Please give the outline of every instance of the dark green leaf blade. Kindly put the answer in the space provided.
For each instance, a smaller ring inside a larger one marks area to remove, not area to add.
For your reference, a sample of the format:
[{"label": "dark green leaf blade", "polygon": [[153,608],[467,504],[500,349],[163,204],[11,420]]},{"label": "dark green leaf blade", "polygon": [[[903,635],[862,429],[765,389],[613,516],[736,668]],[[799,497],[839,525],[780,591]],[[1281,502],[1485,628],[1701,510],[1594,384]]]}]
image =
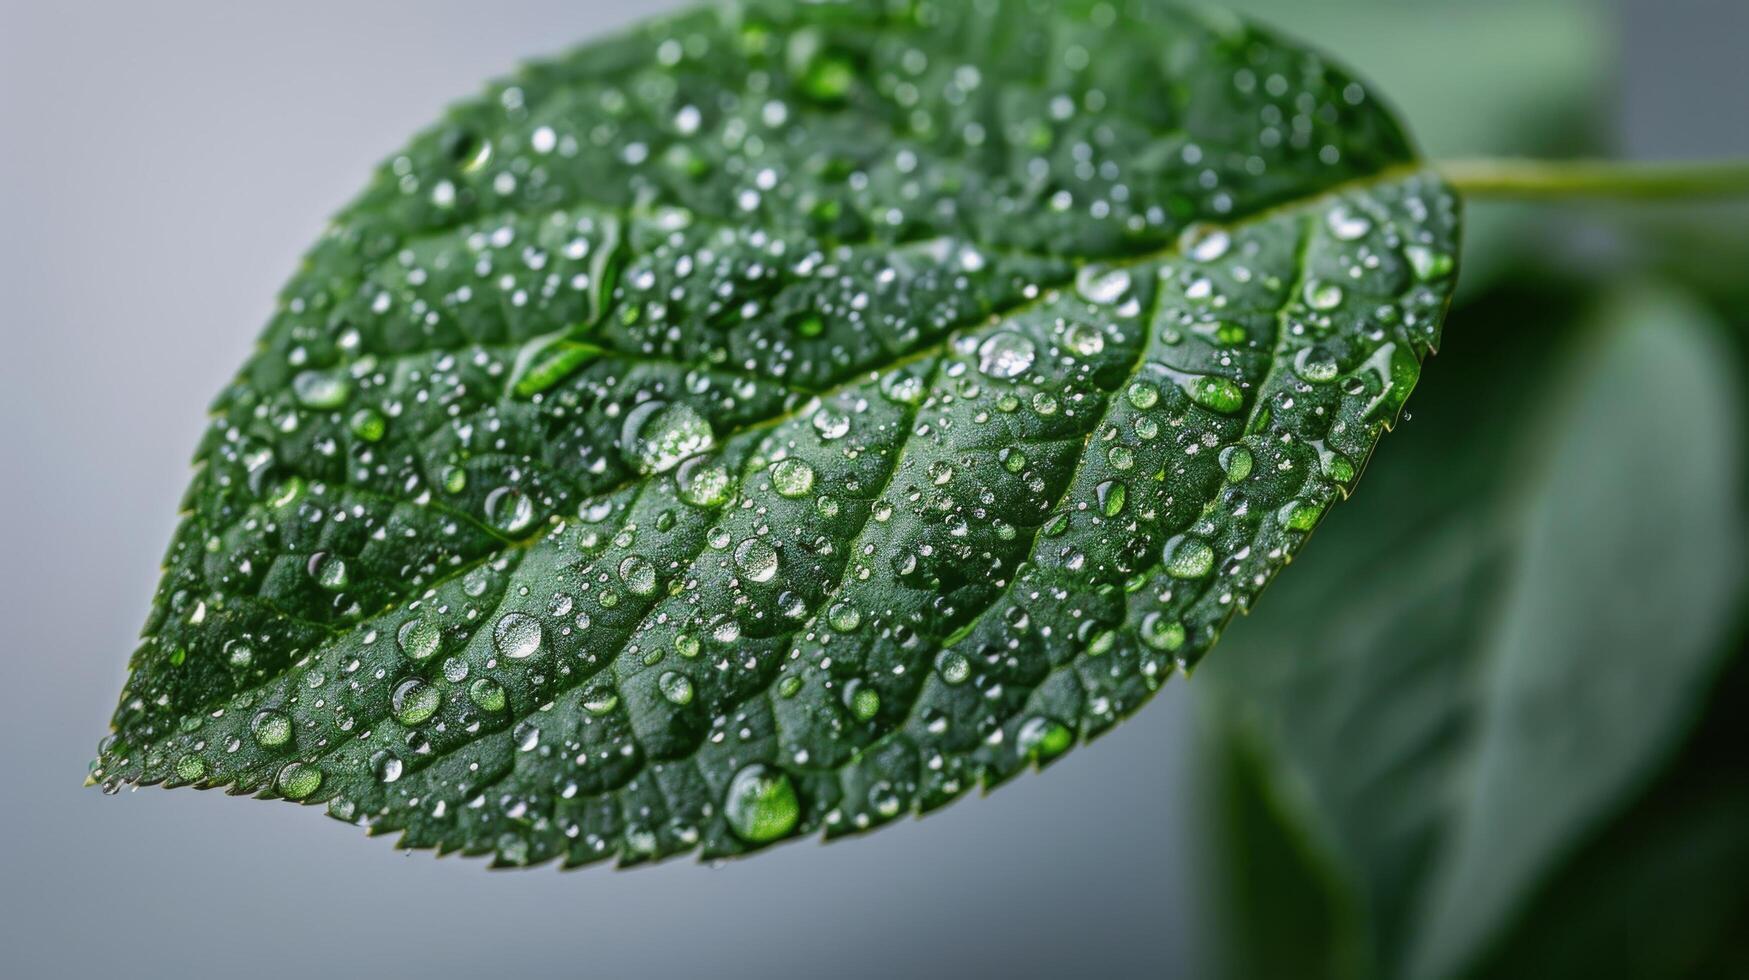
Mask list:
[{"label": "dark green leaf blade", "polygon": [[94,779],[222,787],[313,803],[417,847],[490,854],[507,864],[738,853],[796,833],[859,831],[1003,780],[1111,726],[1206,651],[1353,481],[1434,346],[1452,280],[1457,206],[1362,87],[1319,57],[1232,21],[1148,6],[1121,18],[1107,4],[916,5],[761,4],[687,14],[525,69],[414,141],[337,220],[291,284],[255,358],[220,399],[143,644]]}]

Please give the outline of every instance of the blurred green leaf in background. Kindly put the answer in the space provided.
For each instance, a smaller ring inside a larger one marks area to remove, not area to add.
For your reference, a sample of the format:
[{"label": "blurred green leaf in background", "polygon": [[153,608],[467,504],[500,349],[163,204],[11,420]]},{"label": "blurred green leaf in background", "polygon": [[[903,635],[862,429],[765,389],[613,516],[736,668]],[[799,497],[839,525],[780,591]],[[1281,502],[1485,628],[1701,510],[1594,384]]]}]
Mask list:
[{"label": "blurred green leaf in background", "polygon": [[[1207,826],[1192,831],[1210,845],[1205,869],[1221,973],[1243,977],[1749,976],[1749,765],[1744,756],[1749,667],[1743,658],[1746,590],[1745,388],[1749,386],[1743,212],[1705,207],[1653,215],[1610,207],[1574,214],[1490,203],[1470,207],[1463,293],[1408,417],[1354,500],[1325,523],[1301,573],[1285,577],[1199,674]],[[1606,153],[1615,46],[1608,9],[1591,4],[1389,4],[1243,2],[1235,5],[1329,49],[1396,98],[1433,158]]]}]

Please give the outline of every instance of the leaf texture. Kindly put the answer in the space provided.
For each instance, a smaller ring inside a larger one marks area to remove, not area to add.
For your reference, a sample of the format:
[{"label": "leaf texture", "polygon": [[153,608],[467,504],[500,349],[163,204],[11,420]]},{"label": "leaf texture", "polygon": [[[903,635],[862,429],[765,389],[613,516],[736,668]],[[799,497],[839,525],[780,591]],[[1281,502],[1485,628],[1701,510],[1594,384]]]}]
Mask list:
[{"label": "leaf texture", "polygon": [[1235,20],[1160,5],[1003,3],[748,4],[683,14],[524,68],[413,140],[335,220],[286,289],[257,353],[218,400],[149,622],[93,780],[216,787],[313,804],[414,847],[492,855],[499,864],[737,854],[795,834],[857,832],[995,784],[1110,727],[1201,657],[1352,483],[1434,347],[1454,276],[1457,205],[1369,91],[1320,57]]}]

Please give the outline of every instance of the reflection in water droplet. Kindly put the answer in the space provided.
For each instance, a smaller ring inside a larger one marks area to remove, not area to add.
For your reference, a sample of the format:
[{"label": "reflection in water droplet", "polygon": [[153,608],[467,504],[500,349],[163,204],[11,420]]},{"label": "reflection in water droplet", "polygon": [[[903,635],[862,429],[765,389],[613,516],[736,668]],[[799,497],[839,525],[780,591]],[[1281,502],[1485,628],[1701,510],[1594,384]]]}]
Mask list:
[{"label": "reflection in water droplet", "polygon": [[1336,308],[1343,302],[1344,292],[1340,284],[1314,279],[1306,281],[1304,288],[1304,299],[1308,306],[1317,311],[1328,311]]},{"label": "reflection in water droplet", "polygon": [[676,706],[685,706],[694,699],[694,687],[692,681],[686,675],[673,671],[663,672],[658,679],[658,688],[665,699]]},{"label": "reflection in water droplet", "polygon": [[621,448],[626,460],[640,472],[647,474],[667,472],[689,457],[711,449],[714,444],[714,434],[708,421],[687,404],[648,400],[627,413],[621,432]]},{"label": "reflection in water droplet", "polygon": [[738,545],[734,553],[735,563],[745,577],[754,582],[767,582],[774,578],[779,568],[779,556],[774,547],[762,538],[748,538]]},{"label": "reflection in water droplet", "polygon": [[484,506],[488,524],[505,534],[514,534],[526,529],[533,519],[535,513],[533,503],[523,491],[514,487],[505,486],[493,489],[486,498]]},{"label": "reflection in water droplet", "polygon": [[701,455],[690,458],[681,463],[676,473],[679,496],[683,501],[696,507],[715,508],[725,505],[735,493],[736,480],[727,467],[713,458]]},{"label": "reflection in water droplet", "polygon": [[432,717],[441,705],[441,692],[435,687],[418,678],[409,678],[396,686],[391,695],[391,709],[397,721],[409,726],[418,725]]},{"label": "reflection in water droplet", "polygon": [[740,769],[731,780],[723,805],[725,818],[736,835],[749,843],[763,843],[781,838],[793,830],[799,820],[800,804],[792,782],[785,773],[772,767],[756,763]]},{"label": "reflection in water droplet", "polygon": [[652,562],[638,555],[633,555],[625,558],[618,567],[618,575],[631,593],[645,597],[655,592],[657,586],[656,569]]},{"label": "reflection in water droplet", "polygon": [[1199,578],[1208,574],[1212,569],[1215,557],[1212,547],[1206,542],[1198,538],[1188,536],[1175,538],[1167,543],[1165,550],[1165,560],[1167,573],[1175,578],[1188,579]]},{"label": "reflection in water droplet", "polygon": [[1089,302],[1101,305],[1109,305],[1121,299],[1131,289],[1131,278],[1128,272],[1122,269],[1108,270],[1095,266],[1086,266],[1078,271],[1076,279],[1077,292]]},{"label": "reflection in water droplet", "polygon": [[1073,741],[1073,734],[1069,728],[1057,720],[1042,716],[1033,716],[1022,723],[1016,738],[1017,747],[1022,757],[1038,762],[1044,762],[1059,755],[1070,747]]},{"label": "reflection in water droplet", "polygon": [[1031,368],[1036,358],[1036,347],[1031,340],[1013,331],[1000,330],[985,339],[978,349],[980,371],[989,377],[1003,379],[1018,377]]},{"label": "reflection in water droplet", "polygon": [[500,653],[511,659],[523,659],[531,656],[539,650],[543,639],[543,632],[539,622],[527,615],[519,612],[511,612],[503,616],[496,625],[494,632],[494,644]]},{"label": "reflection in water droplet", "polygon": [[407,620],[397,631],[397,642],[403,653],[411,660],[421,661],[429,658],[438,652],[442,638],[441,629],[435,624],[422,618]]},{"label": "reflection in water droplet", "polygon": [[787,458],[776,463],[771,470],[771,480],[773,487],[779,495],[789,498],[797,498],[805,495],[812,489],[815,479],[815,471],[807,462],[793,458]]}]

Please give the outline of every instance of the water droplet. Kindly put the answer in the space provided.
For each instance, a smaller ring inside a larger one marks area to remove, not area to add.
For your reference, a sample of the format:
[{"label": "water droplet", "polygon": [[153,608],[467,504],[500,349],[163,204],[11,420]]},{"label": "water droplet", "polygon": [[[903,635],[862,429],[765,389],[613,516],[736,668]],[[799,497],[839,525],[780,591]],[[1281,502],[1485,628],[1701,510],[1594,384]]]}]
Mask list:
[{"label": "water droplet", "polygon": [[811,424],[823,441],[832,441],[841,438],[850,431],[850,419],[844,414],[822,407],[813,414]]},{"label": "water droplet", "polygon": [[1042,716],[1032,716],[1022,723],[1016,737],[1017,748],[1022,756],[1036,762],[1047,761],[1065,752],[1073,744],[1073,733],[1067,726],[1057,720]]},{"label": "water droplet", "polygon": [[713,448],[714,434],[707,420],[687,404],[648,400],[628,412],[621,431],[622,454],[639,472],[647,474],[666,472],[690,457]]},{"label": "water droplet", "polygon": [[779,568],[779,557],[775,548],[762,538],[748,538],[740,543],[735,549],[734,556],[735,563],[745,577],[754,582],[768,582],[774,578]]},{"label": "water droplet", "polygon": [[1252,471],[1254,463],[1253,454],[1243,445],[1233,445],[1222,449],[1218,458],[1229,483],[1236,483],[1244,481]]},{"label": "water droplet", "polygon": [[280,711],[269,709],[257,713],[251,721],[251,735],[260,746],[272,748],[283,746],[291,740],[293,732],[293,726],[289,717]]},{"label": "water droplet", "polygon": [[404,768],[402,760],[391,752],[385,750],[379,752],[373,757],[372,768],[377,779],[384,784],[394,783],[401,777]]},{"label": "water droplet", "polygon": [[1188,392],[1193,402],[1209,410],[1225,414],[1237,413],[1244,405],[1244,392],[1237,383],[1227,378],[1211,376],[1200,376],[1191,381]]},{"label": "water droplet", "polygon": [[276,778],[276,784],[282,795],[291,800],[299,800],[309,797],[320,787],[323,777],[321,770],[313,766],[298,762],[291,762],[281,769]]},{"label": "water droplet", "polygon": [[739,837],[751,843],[763,843],[781,838],[792,831],[799,820],[800,804],[792,782],[785,773],[772,767],[756,763],[740,769],[731,780],[724,802],[724,816],[733,832]]},{"label": "water droplet", "polygon": [[1208,574],[1212,569],[1215,558],[1213,548],[1206,542],[1196,537],[1177,537],[1168,542],[1165,549],[1165,560],[1167,573],[1174,578],[1187,579],[1199,578]]},{"label": "water droplet", "polygon": [[799,498],[810,492],[815,482],[815,471],[809,464],[799,459],[787,458],[773,465],[770,476],[773,487],[779,495],[788,498]]},{"label": "water droplet", "polygon": [[599,717],[611,714],[617,707],[619,703],[619,698],[617,694],[612,688],[605,685],[601,685],[588,690],[583,697],[583,705],[590,714]]},{"label": "water droplet", "polygon": [[532,656],[540,649],[543,638],[542,627],[536,619],[519,612],[511,612],[501,617],[494,630],[494,644],[500,653],[511,659],[522,659]]},{"label": "water droplet", "polygon": [[1078,293],[1089,302],[1101,305],[1113,304],[1123,297],[1131,288],[1131,278],[1128,272],[1122,269],[1107,270],[1097,266],[1085,266],[1077,272],[1076,287]]},{"label": "water droplet", "polygon": [[1420,244],[1411,244],[1404,247],[1404,254],[1418,280],[1429,281],[1446,277],[1450,274],[1455,264],[1451,255]]},{"label": "water droplet", "polygon": [[1127,399],[1132,406],[1139,410],[1145,410],[1153,407],[1159,401],[1159,389],[1150,383],[1139,381],[1130,385],[1126,393]]},{"label": "water droplet", "polygon": [[206,763],[200,757],[193,755],[187,755],[180,758],[176,763],[174,768],[177,777],[186,782],[194,782],[202,778],[206,772]]},{"label": "water droplet", "polygon": [[387,422],[382,413],[372,408],[362,408],[353,414],[349,422],[349,427],[353,434],[363,441],[372,443],[380,441],[386,433]]},{"label": "water droplet", "polygon": [[1345,293],[1339,284],[1311,278],[1305,284],[1303,293],[1306,304],[1316,311],[1327,311],[1334,309],[1342,303]]},{"label": "water droplet", "polygon": [[853,680],[845,688],[845,704],[857,720],[865,722],[871,720],[878,714],[881,704],[881,697],[873,687]]},{"label": "water droplet", "polygon": [[404,654],[411,660],[418,661],[426,660],[437,653],[441,646],[442,634],[440,627],[434,623],[421,617],[404,622],[397,632],[397,643]]},{"label": "water droplet", "polygon": [[418,678],[408,678],[395,687],[391,695],[391,708],[396,720],[407,726],[416,726],[431,718],[442,704],[442,694],[437,688]]},{"label": "water droplet", "polygon": [[1340,367],[1334,354],[1325,348],[1316,345],[1303,348],[1295,354],[1293,365],[1295,373],[1305,381],[1317,384],[1327,383],[1336,379],[1340,372]]},{"label": "water droplet", "polygon": [[482,677],[469,684],[468,693],[470,700],[481,709],[490,712],[503,711],[507,701],[505,689],[500,683],[490,678]]},{"label": "water droplet", "polygon": [[657,587],[656,567],[647,559],[638,555],[631,555],[622,560],[618,567],[618,575],[629,591],[636,595],[645,596],[653,594]]},{"label": "water droplet", "polygon": [[937,657],[936,668],[943,681],[950,685],[959,685],[970,678],[972,666],[969,659],[958,651],[948,650],[943,652]]},{"label": "water droplet", "polygon": [[1366,235],[1372,228],[1372,222],[1364,215],[1358,213],[1346,204],[1339,204],[1326,213],[1326,226],[1334,237],[1342,241],[1354,241]]},{"label": "water droplet", "polygon": [[514,534],[526,529],[535,516],[534,504],[525,493],[518,488],[506,486],[496,488],[489,493],[484,504],[485,513],[489,524],[503,533]]},{"label": "water droplet", "polygon": [[676,472],[676,479],[679,496],[683,501],[696,507],[709,508],[721,507],[734,496],[737,481],[727,467],[713,458],[701,455],[692,457],[684,461]]},{"label": "water droplet", "polygon": [[317,552],[310,557],[307,564],[307,571],[320,587],[329,591],[340,591],[349,584],[349,570],[346,562],[343,558],[323,552]]},{"label": "water droplet", "polygon": [[1015,378],[1030,369],[1036,358],[1036,347],[1032,341],[1023,335],[1007,330],[999,330],[983,341],[978,350],[980,371],[987,376],[1002,379]]},{"label": "water droplet", "polygon": [[1124,510],[1127,499],[1127,487],[1121,481],[1109,480],[1099,484],[1096,489],[1097,498],[1100,503],[1102,511],[1106,517],[1115,517]]},{"label": "water droplet", "polygon": [[342,374],[335,372],[310,371],[301,372],[293,378],[293,392],[298,401],[304,406],[314,409],[332,409],[342,405],[350,398],[351,382]]},{"label": "water droplet", "polygon": [[1157,612],[1151,612],[1143,618],[1140,631],[1141,638],[1145,644],[1154,649],[1171,652],[1180,648],[1185,641],[1186,632],[1182,623]]},{"label": "water droplet", "polygon": [[1185,255],[1198,262],[1211,262],[1223,257],[1231,247],[1231,235],[1226,231],[1218,227],[1204,224],[1193,224],[1186,227],[1179,238],[1179,249]]},{"label": "water droplet", "polygon": [[658,688],[665,699],[676,706],[685,706],[694,699],[694,685],[686,675],[673,671],[663,672],[658,679]]},{"label": "water droplet", "polygon": [[1081,357],[1092,357],[1102,352],[1105,346],[1104,334],[1095,326],[1078,322],[1070,325],[1065,332],[1064,340],[1070,351]]},{"label": "water droplet", "polygon": [[844,633],[852,632],[859,628],[862,622],[862,612],[854,605],[845,601],[835,602],[829,609],[827,617],[829,623],[834,630]]}]

